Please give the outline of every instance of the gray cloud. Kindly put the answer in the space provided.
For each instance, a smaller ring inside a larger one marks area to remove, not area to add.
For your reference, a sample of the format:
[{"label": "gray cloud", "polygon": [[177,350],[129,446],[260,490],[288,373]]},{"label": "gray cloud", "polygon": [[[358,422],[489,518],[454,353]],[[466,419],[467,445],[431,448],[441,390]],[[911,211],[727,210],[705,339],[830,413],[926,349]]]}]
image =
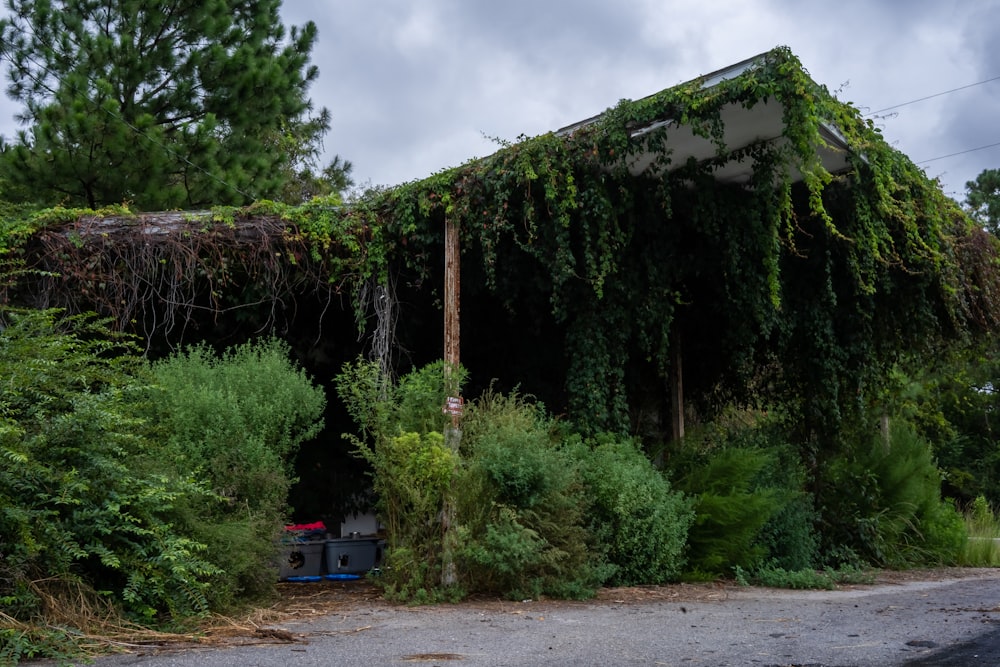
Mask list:
[{"label": "gray cloud", "polygon": [[[377,184],[393,184],[422,177],[496,150],[492,137],[510,140],[555,129],[598,113],[623,99],[641,97],[781,45],[789,45],[813,77],[862,110],[870,111],[1000,75],[1000,50],[992,36],[1000,22],[1000,0],[978,0],[974,3],[942,3],[935,0],[842,0],[835,5],[789,0],[698,1],[690,0],[510,0],[504,3],[455,0],[341,0],[336,3],[287,0],[281,13],[288,24],[316,21],[320,37],[312,58],[321,74],[311,93],[315,104],[329,108],[334,120],[324,148],[354,162],[356,179]],[[1000,82],[898,108],[892,116],[877,119],[887,141],[915,159],[933,158],[1000,141],[995,125]],[[960,197],[965,183],[985,168],[1000,166],[1000,149],[994,148],[926,164],[927,174],[940,177],[946,191]],[[0,101],[0,134],[12,135],[14,108],[5,100]]]}]

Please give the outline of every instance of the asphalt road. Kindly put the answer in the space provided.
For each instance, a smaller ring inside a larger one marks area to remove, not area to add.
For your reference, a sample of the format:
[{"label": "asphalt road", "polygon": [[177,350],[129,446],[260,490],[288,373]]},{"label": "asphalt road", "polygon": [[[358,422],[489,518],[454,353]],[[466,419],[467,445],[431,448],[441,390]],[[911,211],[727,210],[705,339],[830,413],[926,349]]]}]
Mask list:
[{"label": "asphalt road", "polygon": [[988,570],[964,578],[857,587],[835,591],[797,591],[728,587],[712,599],[648,599],[619,602],[612,599],[586,603],[520,602],[407,608],[382,603],[354,605],[324,616],[272,626],[277,643],[134,653],[97,659],[96,667],[243,667],[417,665],[448,667],[545,665],[581,667],[591,665],[755,666],[762,667],[933,666],[968,667],[1000,665],[1000,570]]}]

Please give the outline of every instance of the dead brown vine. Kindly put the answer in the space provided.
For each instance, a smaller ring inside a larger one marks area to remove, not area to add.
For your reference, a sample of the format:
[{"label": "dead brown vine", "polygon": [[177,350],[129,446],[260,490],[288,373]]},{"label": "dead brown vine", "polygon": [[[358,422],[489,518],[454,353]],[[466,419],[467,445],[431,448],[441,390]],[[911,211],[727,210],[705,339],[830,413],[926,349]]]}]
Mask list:
[{"label": "dead brown vine", "polygon": [[71,313],[93,310],[114,320],[120,329],[132,329],[149,339],[155,334],[182,339],[185,329],[199,312],[214,322],[219,315],[239,308],[258,307],[266,313],[261,329],[269,329],[287,312],[294,312],[296,299],[309,293],[330,301],[336,292],[325,257],[317,256],[307,237],[287,221],[275,215],[249,215],[228,223],[213,220],[209,214],[161,213],[124,217],[83,216],[74,221],[45,228],[34,236],[25,249],[26,268],[35,273],[35,282],[24,291],[32,307],[60,307]]}]

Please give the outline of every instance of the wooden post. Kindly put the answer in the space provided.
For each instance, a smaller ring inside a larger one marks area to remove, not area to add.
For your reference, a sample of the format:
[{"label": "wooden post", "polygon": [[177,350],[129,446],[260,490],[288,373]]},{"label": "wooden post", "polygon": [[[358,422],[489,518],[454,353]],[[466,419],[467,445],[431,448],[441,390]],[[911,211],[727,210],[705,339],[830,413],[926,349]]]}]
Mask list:
[{"label": "wooden post", "polygon": [[672,346],[672,357],[669,374],[671,419],[672,427],[672,440],[676,442],[685,437],[684,413],[683,382],[682,354],[680,333],[676,329]]},{"label": "wooden post", "polygon": [[[458,369],[460,361],[460,247],[458,226],[446,216],[445,225],[445,278],[444,303],[444,382],[449,396],[447,410],[451,417],[451,424],[445,428],[445,445],[457,454],[460,448],[461,434],[459,423],[461,404],[457,382]],[[449,587],[458,583],[454,560],[454,538],[452,524],[454,520],[455,509],[450,497],[445,497],[442,510],[442,586]]]},{"label": "wooden post", "polygon": [[882,439],[884,452],[887,453],[891,450],[891,438],[890,417],[887,410],[883,405],[883,409],[880,420],[880,431]]},{"label": "wooden post", "polygon": [[460,255],[459,232],[457,225],[446,219],[445,226],[445,276],[444,299],[444,354],[446,385],[449,392],[457,391],[457,387],[452,387],[451,372],[459,367],[460,359]]},{"label": "wooden post", "polygon": [[445,278],[444,301],[444,374],[445,386],[451,406],[448,412],[451,416],[451,429],[446,429],[445,438],[446,444],[457,452],[460,444],[459,420],[461,412],[461,399],[457,376],[460,360],[460,243],[458,226],[446,217],[445,224]]}]

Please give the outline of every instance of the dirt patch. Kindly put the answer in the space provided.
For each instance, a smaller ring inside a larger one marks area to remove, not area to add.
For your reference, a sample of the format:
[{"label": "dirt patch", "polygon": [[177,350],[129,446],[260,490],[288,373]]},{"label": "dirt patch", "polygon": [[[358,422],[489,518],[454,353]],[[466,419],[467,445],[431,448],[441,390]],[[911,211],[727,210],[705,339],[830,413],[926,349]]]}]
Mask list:
[{"label": "dirt patch", "polygon": [[[683,583],[660,586],[643,586],[608,588],[600,589],[594,599],[580,601],[543,599],[539,600],[512,600],[483,596],[474,596],[459,603],[437,605],[443,609],[467,608],[471,610],[485,610],[508,611],[515,607],[530,605],[535,608],[590,604],[632,604],[661,601],[719,601],[728,599],[730,591],[740,587],[730,582],[690,584]],[[261,618],[274,618],[275,622],[321,616],[377,606],[396,607],[405,606],[385,600],[376,586],[366,581],[349,582],[319,582],[304,584],[279,584],[280,599],[262,614]]]},{"label": "dirt patch", "polygon": [[983,578],[1000,578],[1000,568],[968,568],[947,567],[943,568],[927,568],[897,571],[875,571],[875,584],[898,584],[919,581],[938,581],[956,579]]},{"label": "dirt patch", "polygon": [[[382,598],[380,590],[368,580],[342,582],[286,583],[279,584],[280,599],[265,611],[263,617],[270,616],[287,620],[314,617],[374,606],[399,606]],[[600,589],[594,599],[585,601],[541,600],[513,601],[487,597],[475,597],[448,607],[461,606],[473,609],[507,609],[514,605],[527,604],[549,606],[602,603],[607,604],[636,604],[646,602],[675,602],[720,601],[728,599],[735,590],[746,590],[731,580],[706,583],[683,583],[655,586],[612,587]],[[923,581],[935,581],[972,578],[1000,578],[1000,569],[980,568],[935,568],[900,571],[873,571],[871,583],[841,585],[839,589],[846,590]]]}]

